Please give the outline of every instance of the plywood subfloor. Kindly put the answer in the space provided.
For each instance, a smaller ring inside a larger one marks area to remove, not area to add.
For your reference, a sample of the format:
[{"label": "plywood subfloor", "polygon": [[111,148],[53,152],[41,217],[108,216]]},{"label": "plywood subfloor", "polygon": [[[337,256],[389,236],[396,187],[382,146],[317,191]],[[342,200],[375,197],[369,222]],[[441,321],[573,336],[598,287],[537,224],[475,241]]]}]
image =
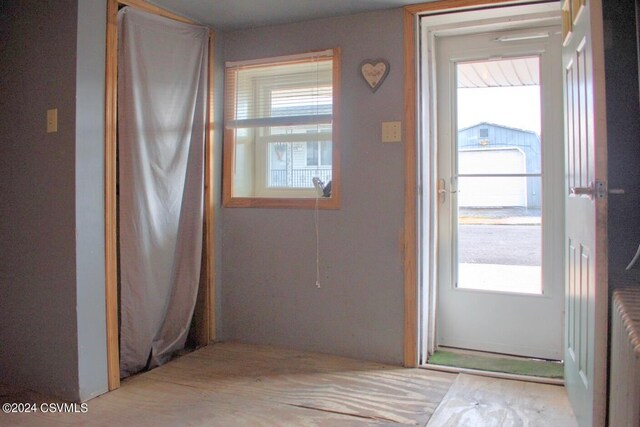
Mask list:
[{"label": "plywood subfloor", "polygon": [[460,374],[428,423],[428,427],[452,427],[457,426],[492,427],[539,426],[578,427],[564,387],[551,385]]},{"label": "plywood subfloor", "polygon": [[[88,402],[88,412],[84,414],[0,414],[0,425],[49,426],[64,425],[148,426],[298,426],[425,425],[455,379],[456,375],[420,369],[411,369],[320,354],[238,344],[215,344],[173,361],[162,367],[124,381],[121,388]],[[37,397],[20,393],[4,396],[3,400],[19,398],[26,402]]]}]

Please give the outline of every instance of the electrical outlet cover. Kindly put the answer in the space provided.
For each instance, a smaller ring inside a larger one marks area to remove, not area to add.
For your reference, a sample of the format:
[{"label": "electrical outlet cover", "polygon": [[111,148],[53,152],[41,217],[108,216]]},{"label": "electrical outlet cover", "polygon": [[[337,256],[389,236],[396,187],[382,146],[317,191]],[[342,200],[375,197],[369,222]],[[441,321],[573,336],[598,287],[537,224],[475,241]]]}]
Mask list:
[{"label": "electrical outlet cover", "polygon": [[396,121],[394,122],[382,122],[382,142],[401,142],[401,122]]}]

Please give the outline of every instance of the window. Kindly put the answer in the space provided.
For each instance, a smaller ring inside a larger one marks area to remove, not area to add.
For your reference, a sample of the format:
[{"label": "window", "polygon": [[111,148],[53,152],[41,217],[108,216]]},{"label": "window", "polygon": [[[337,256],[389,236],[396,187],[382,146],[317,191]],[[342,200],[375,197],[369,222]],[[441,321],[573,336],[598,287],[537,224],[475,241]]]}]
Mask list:
[{"label": "window", "polygon": [[307,161],[306,164],[308,166],[331,166],[332,158],[332,152],[331,141],[321,141],[317,142],[310,142],[306,144]]},{"label": "window", "polygon": [[[326,51],[252,61],[226,63],[224,159],[223,197],[225,207],[312,207],[339,208],[339,152],[336,139],[339,73],[339,49],[331,49]],[[331,193],[316,200],[317,194],[313,178],[318,178],[325,186],[331,182]]]}]

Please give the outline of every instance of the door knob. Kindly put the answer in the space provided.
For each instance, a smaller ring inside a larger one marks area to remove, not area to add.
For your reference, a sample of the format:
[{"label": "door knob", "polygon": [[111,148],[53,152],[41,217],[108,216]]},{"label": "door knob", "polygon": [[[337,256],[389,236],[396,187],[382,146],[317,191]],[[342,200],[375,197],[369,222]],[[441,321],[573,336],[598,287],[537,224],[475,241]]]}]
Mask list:
[{"label": "door knob", "polygon": [[607,197],[607,194],[611,194],[620,195],[625,194],[625,190],[617,188],[613,189],[609,189],[605,181],[597,181],[590,183],[589,187],[570,187],[570,195],[578,197],[587,197],[591,199],[597,198],[599,199],[603,199]]},{"label": "door knob", "polygon": [[446,189],[446,184],[445,179],[439,179],[438,182],[438,188],[437,190],[439,199],[442,204],[445,200],[445,194],[448,193],[450,194],[457,193],[457,191],[453,191],[449,190]]},{"label": "door knob", "polygon": [[594,189],[591,185],[590,187],[570,187],[570,194],[573,196],[580,197],[584,196],[586,197],[593,198],[594,193]]}]

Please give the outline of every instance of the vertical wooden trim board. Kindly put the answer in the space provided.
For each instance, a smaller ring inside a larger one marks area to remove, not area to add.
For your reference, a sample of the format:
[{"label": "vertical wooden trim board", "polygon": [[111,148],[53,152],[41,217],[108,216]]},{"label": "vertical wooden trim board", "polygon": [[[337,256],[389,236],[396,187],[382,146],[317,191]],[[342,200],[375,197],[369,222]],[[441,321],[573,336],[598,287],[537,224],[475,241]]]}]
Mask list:
[{"label": "vertical wooden trim board", "polygon": [[215,112],[214,108],[215,80],[215,33],[211,29],[209,40],[208,77],[208,88],[205,157],[205,230],[206,236],[205,240],[206,264],[206,319],[207,338],[208,342],[215,340],[216,336],[215,301],[215,247],[213,238],[215,228],[214,205],[215,201],[214,192],[214,155],[215,149],[214,132]]},{"label": "vertical wooden trim board", "polygon": [[[595,308],[595,332],[596,342],[594,362],[594,387],[597,391],[594,404],[594,411],[596,422],[604,422],[607,416],[608,349],[609,319],[609,299],[608,272],[609,268],[608,221],[608,201],[606,197],[602,203],[596,203],[596,246],[599,250],[596,259],[596,278],[602,278],[602,284],[596,283],[596,291],[598,299]],[[589,13],[591,17],[590,25],[593,61],[593,113],[596,119],[594,123],[595,157],[596,180],[607,182],[608,158],[607,131],[606,84],[604,32],[603,1],[591,1]]]},{"label": "vertical wooden trim board", "polygon": [[420,123],[416,119],[416,107],[419,95],[416,91],[417,76],[416,71],[416,40],[418,36],[417,15],[424,13],[432,13],[444,11],[467,10],[472,8],[495,5],[505,5],[523,2],[511,0],[444,0],[407,6],[404,10],[404,95],[405,171],[404,258],[404,366],[409,367],[415,367],[418,363],[418,301],[419,288],[417,272],[417,186],[418,174],[416,153],[418,141],[416,137]]},{"label": "vertical wooden trim board", "polygon": [[107,338],[108,387],[110,391],[120,387],[119,354],[118,327],[117,256],[116,175],[116,142],[117,120],[117,82],[118,6],[117,0],[108,0],[107,5],[106,69],[105,127],[105,286]]},{"label": "vertical wooden trim board", "polygon": [[416,75],[415,68],[416,30],[415,25],[416,15],[405,8],[404,17],[404,80],[405,148],[405,182],[404,247],[404,293],[405,297],[404,312],[404,366],[409,367],[417,367],[417,341],[418,337],[417,318],[418,312],[417,301],[418,291],[416,259],[417,255],[417,238],[416,234],[417,204],[416,184],[417,180],[416,157],[416,95]]},{"label": "vertical wooden trim board", "polygon": [[[340,124],[340,111],[342,103],[341,95],[342,55],[341,47],[333,47],[333,66],[332,75],[333,97],[333,114],[332,137],[332,156],[333,180],[331,192],[331,198],[330,203],[327,203],[327,208],[336,209],[340,207],[341,186],[340,149],[341,145]],[[320,208],[320,203],[317,204]]]},{"label": "vertical wooden trim board", "polygon": [[[105,73],[105,167],[105,286],[107,341],[107,367],[109,392],[120,387],[118,324],[118,293],[117,234],[116,163],[117,131],[118,9],[120,5],[131,6],[147,12],[186,23],[196,24],[195,22],[150,4],[143,0],[107,0],[106,68]],[[203,249],[205,256],[205,279],[201,289],[204,306],[202,313],[202,321],[198,323],[196,334],[199,344],[204,345],[215,338],[215,284],[214,205],[213,187],[214,141],[214,33],[210,31],[209,62],[206,135],[205,146],[205,201],[204,220],[205,238],[203,244]]]}]

